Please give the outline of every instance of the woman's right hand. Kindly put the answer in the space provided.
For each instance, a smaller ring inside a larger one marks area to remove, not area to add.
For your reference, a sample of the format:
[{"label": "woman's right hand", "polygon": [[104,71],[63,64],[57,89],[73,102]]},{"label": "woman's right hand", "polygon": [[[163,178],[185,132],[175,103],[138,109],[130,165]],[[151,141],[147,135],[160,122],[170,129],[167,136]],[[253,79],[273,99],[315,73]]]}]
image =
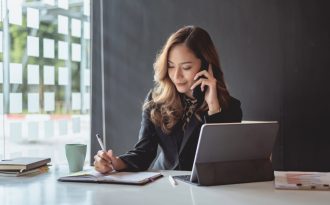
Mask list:
[{"label": "woman's right hand", "polygon": [[101,173],[106,173],[110,172],[114,170],[121,170],[126,168],[126,164],[118,157],[113,154],[112,150],[108,150],[107,152],[101,150],[96,153],[98,154],[94,156],[94,164],[95,170]]}]

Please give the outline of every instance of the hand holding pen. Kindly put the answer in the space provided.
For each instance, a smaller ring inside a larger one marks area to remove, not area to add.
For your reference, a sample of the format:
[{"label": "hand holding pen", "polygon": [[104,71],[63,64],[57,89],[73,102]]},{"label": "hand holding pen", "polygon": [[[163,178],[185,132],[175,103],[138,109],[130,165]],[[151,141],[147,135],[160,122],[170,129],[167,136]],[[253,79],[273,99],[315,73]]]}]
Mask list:
[{"label": "hand holding pen", "polygon": [[106,151],[105,146],[103,143],[99,134],[96,134],[96,137],[99,144],[101,148],[102,149],[98,151],[97,155],[94,156],[95,162],[94,160],[94,165],[96,170],[102,173],[105,173],[113,171],[114,169],[112,160],[113,156],[112,150]]},{"label": "hand holding pen", "polygon": [[96,134],[96,136],[102,150],[100,150],[96,153],[98,154],[94,156],[94,162],[95,170],[100,172],[102,173],[106,173],[111,172],[115,170],[120,170],[126,168],[126,164],[119,158],[115,156],[111,150],[106,151],[105,147],[103,143],[99,134]]}]

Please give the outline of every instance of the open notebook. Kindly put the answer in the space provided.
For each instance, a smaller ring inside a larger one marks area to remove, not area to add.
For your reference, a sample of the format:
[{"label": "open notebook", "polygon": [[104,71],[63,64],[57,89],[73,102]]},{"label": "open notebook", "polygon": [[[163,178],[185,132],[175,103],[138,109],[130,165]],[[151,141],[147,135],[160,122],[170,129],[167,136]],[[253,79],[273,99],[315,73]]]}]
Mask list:
[{"label": "open notebook", "polygon": [[62,177],[59,178],[58,181],[67,182],[80,182],[101,183],[106,183],[123,184],[142,185],[151,182],[160,177],[162,177],[162,174],[158,172],[113,172],[106,174],[102,174],[96,171],[91,169],[92,170],[88,170],[75,173]]}]

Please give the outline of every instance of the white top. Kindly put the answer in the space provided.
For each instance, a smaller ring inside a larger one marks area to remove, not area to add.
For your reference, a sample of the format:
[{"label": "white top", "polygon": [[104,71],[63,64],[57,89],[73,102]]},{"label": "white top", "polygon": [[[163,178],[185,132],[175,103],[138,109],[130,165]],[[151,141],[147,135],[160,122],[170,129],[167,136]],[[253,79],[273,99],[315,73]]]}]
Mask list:
[{"label": "white top", "polygon": [[252,205],[280,205],[301,205],[320,204],[329,205],[330,199],[330,193],[326,191],[283,190],[275,190],[272,182],[249,183],[243,184],[202,187],[193,185],[177,180],[177,185],[173,186],[169,181],[168,175],[190,174],[189,172],[175,171],[162,171],[163,177],[149,184],[143,186],[131,185],[105,184],[58,182],[57,178],[68,174],[68,167],[51,167],[49,173],[31,177],[0,177],[0,205],[45,205],[59,204],[96,205],[112,204],[129,205],[174,205],[178,204],[183,205],[189,205],[228,204],[233,205],[237,204]]}]

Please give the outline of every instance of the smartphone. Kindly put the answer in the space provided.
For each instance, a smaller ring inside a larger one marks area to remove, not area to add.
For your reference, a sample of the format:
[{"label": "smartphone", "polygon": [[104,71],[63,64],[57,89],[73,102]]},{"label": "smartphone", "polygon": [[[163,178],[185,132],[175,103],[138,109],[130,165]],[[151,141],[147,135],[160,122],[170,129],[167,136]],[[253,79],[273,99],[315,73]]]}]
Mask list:
[{"label": "smartphone", "polygon": [[[201,85],[198,86],[197,86],[193,89],[193,93],[192,94],[195,99],[197,99],[197,104],[200,106],[204,101],[205,93],[207,88],[205,87],[204,91],[201,90]],[[204,57],[202,57],[201,60],[201,70],[200,68],[201,72],[203,70],[208,70],[209,63],[206,61]],[[198,80],[202,78],[206,78],[204,77],[200,77],[196,80]]]}]

